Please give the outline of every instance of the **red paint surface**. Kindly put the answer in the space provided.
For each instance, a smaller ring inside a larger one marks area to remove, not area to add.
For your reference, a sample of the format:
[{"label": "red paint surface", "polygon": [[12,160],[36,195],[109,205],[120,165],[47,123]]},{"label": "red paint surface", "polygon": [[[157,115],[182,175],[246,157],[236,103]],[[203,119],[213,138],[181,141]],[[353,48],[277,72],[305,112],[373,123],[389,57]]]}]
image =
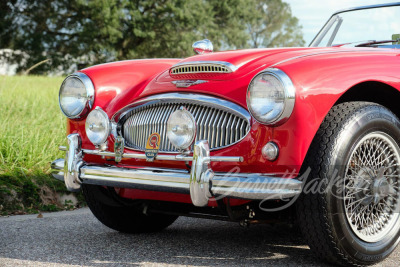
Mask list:
[{"label": "red paint surface", "polygon": [[[400,88],[400,62],[395,49],[350,48],[332,47],[334,48],[305,48],[259,49],[222,52],[196,56],[185,59],[180,62],[209,60],[229,62],[241,67],[234,73],[206,77],[202,75],[182,76],[177,75],[170,77],[168,69],[181,60],[175,59],[125,61],[100,65],[83,70],[92,80],[96,89],[94,107],[99,106],[111,117],[123,107],[146,96],[157,94],[175,92],[186,92],[210,95],[231,101],[247,109],[246,104],[246,93],[249,82],[258,72],[272,66],[283,70],[292,80],[296,88],[296,103],[291,118],[285,123],[276,127],[269,127],[252,120],[251,131],[240,143],[227,148],[211,152],[211,156],[243,156],[244,163],[211,163],[213,170],[217,172],[228,172],[232,170],[243,172],[266,173],[278,173],[286,177],[293,177],[297,175],[312,140],[324,117],[341,95],[356,84],[367,81],[379,81],[398,89]],[[143,160],[125,159],[119,164],[107,160],[107,164],[129,167],[142,167],[187,168],[183,162],[173,162],[157,161],[150,163]],[[83,120],[68,120],[67,134],[75,132],[81,135],[83,148],[94,149],[94,147],[86,137]],[[272,163],[262,158],[261,147],[271,140],[276,142],[280,149],[279,158]],[[207,79],[209,82],[185,88],[177,88],[170,81],[188,78]],[[161,200],[186,202],[188,196],[183,197],[164,193],[154,193]],[[106,163],[101,157],[86,155],[84,161],[100,163]],[[125,189],[123,195],[132,198],[140,194],[136,191]],[[113,151],[113,141],[109,137],[109,148]],[[139,152],[127,150],[125,152]]]}]

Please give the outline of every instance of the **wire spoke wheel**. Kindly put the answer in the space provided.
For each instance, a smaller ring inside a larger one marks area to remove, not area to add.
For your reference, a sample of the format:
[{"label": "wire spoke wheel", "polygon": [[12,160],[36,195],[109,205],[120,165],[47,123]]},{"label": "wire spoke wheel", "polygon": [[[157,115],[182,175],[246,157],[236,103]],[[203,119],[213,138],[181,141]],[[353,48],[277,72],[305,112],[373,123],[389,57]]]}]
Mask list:
[{"label": "wire spoke wheel", "polygon": [[400,218],[399,214],[400,206],[400,155],[399,148],[394,139],[385,133],[381,132],[375,132],[368,134],[359,141],[351,155],[346,167],[346,171],[344,179],[343,201],[347,220],[353,231],[360,239],[366,242],[377,242],[383,239],[395,226]]}]

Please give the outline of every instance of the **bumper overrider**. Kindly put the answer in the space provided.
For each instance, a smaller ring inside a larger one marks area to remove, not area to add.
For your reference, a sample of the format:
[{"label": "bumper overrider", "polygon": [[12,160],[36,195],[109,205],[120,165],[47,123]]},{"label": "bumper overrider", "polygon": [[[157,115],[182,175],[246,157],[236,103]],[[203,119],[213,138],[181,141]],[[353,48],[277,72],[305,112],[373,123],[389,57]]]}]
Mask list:
[{"label": "bumper overrider", "polygon": [[[105,186],[177,193],[190,194],[194,206],[206,206],[210,198],[230,197],[253,200],[278,199],[290,198],[300,194],[302,187],[302,182],[296,179],[275,177],[271,174],[239,173],[232,172],[228,173],[214,172],[210,166],[210,162],[239,162],[243,161],[242,157],[218,157],[210,156],[208,141],[204,140],[195,142],[193,155],[157,155],[155,160],[192,161],[192,166],[190,172],[185,170],[154,168],[126,168],[91,164],[83,161],[83,154],[89,154],[110,157],[116,157],[115,152],[82,149],[79,134],[71,134],[67,136],[68,146],[59,148],[66,151],[66,159],[57,159],[51,163],[52,174],[55,178],[64,181],[68,190],[73,191],[79,191],[82,184],[91,184]],[[146,154],[123,153],[122,158],[146,159]]]}]

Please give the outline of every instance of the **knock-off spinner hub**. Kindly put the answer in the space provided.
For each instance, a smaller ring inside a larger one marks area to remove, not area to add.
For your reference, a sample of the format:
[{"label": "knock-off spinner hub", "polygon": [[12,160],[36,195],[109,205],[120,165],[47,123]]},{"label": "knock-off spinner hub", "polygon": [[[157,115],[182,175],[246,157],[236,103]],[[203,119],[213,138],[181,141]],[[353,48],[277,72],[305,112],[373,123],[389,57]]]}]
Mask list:
[{"label": "knock-off spinner hub", "polygon": [[378,177],[370,175],[374,172],[370,169],[362,169],[358,174],[358,178],[356,183],[354,184],[358,191],[355,195],[357,200],[363,199],[361,202],[362,205],[368,205],[371,203],[377,204],[381,200],[390,194],[392,189],[390,184],[384,176]]}]

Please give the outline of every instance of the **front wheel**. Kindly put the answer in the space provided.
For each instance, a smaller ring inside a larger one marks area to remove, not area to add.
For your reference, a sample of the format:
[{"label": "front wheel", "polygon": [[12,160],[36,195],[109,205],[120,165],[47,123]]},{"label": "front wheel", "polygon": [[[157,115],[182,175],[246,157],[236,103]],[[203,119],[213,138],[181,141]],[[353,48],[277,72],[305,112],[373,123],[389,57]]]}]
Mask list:
[{"label": "front wheel", "polygon": [[176,220],[178,216],[157,214],[144,214],[140,208],[139,202],[131,205],[117,200],[118,196],[114,196],[108,189],[101,186],[91,185],[83,185],[83,194],[88,205],[93,214],[101,223],[114,230],[126,233],[136,233],[155,232],[160,231],[166,228]]},{"label": "front wheel", "polygon": [[302,172],[310,171],[305,186],[297,204],[297,215],[302,232],[311,249],[321,258],[336,264],[356,266],[374,264],[386,258],[396,247],[399,241],[400,231],[400,146],[400,123],[398,118],[386,108],[372,103],[360,102],[350,102],[337,105],[328,114],[317,133],[309,150]]}]

